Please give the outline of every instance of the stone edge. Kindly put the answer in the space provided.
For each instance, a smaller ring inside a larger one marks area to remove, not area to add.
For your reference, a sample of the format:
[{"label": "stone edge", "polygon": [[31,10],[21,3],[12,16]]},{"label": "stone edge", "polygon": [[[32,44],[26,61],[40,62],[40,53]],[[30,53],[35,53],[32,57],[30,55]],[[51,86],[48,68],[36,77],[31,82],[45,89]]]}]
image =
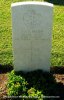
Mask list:
[{"label": "stone edge", "polygon": [[52,3],[44,2],[32,1],[29,1],[25,2],[20,2],[12,3],[11,6],[12,7],[23,5],[41,5],[53,7],[53,4]]}]

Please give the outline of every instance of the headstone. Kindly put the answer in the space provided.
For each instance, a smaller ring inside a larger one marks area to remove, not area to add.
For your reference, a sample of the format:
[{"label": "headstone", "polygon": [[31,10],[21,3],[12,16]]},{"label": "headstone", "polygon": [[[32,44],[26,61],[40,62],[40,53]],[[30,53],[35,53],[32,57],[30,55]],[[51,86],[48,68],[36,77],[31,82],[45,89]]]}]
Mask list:
[{"label": "headstone", "polygon": [[48,3],[44,2],[17,2],[19,3],[14,3],[11,5],[12,11],[12,29],[13,35],[12,33],[13,47],[14,64],[14,70],[17,71],[31,71],[39,69],[42,70],[46,71],[50,71],[50,59],[51,47],[52,31],[52,24],[53,8],[53,4]]}]

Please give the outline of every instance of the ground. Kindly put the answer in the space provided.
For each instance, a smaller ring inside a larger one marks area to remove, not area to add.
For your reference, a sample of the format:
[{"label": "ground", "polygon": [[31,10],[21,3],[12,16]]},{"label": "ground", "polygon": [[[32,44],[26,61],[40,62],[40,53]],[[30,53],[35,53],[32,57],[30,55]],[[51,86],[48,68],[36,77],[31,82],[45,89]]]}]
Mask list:
[{"label": "ground", "polygon": [[56,82],[62,83],[64,86],[64,74],[54,74],[54,75]]},{"label": "ground", "polygon": [[5,95],[7,95],[7,90],[6,86],[7,80],[7,74],[5,73],[3,74],[2,72],[0,75],[0,100],[2,96],[3,97]]},{"label": "ground", "polygon": [[[6,86],[8,79],[7,73],[9,72],[3,73],[4,72],[0,73],[0,100],[5,100],[1,97],[3,97],[7,95],[7,87]],[[59,87],[61,91],[59,91],[59,96],[60,94],[60,92],[63,91],[62,85],[63,87],[64,85],[64,74],[58,74],[54,73],[53,75],[57,83],[61,83],[62,86],[59,85]]]}]

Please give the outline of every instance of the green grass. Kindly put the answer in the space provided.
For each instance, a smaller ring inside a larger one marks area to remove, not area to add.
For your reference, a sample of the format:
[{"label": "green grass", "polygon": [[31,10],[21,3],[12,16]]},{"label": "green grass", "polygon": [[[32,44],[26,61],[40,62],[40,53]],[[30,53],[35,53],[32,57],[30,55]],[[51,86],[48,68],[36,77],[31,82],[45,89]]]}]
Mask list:
[{"label": "green grass", "polygon": [[52,53],[51,60],[51,64],[55,66],[63,66],[64,64],[64,16],[63,9],[64,11],[64,6],[54,6],[54,12],[53,25],[53,31],[52,44]]},{"label": "green grass", "polygon": [[[21,0],[0,0],[0,64],[3,65],[12,64],[13,62],[12,46],[12,31],[11,16],[11,3],[14,2],[19,1],[23,1]],[[51,66],[63,66],[64,64],[64,60],[63,62],[64,58],[64,24],[63,26],[64,22],[64,12],[63,14],[64,10],[64,6],[63,6],[59,4],[55,5],[54,3],[54,11],[53,24],[53,28],[52,43],[51,58]]]}]

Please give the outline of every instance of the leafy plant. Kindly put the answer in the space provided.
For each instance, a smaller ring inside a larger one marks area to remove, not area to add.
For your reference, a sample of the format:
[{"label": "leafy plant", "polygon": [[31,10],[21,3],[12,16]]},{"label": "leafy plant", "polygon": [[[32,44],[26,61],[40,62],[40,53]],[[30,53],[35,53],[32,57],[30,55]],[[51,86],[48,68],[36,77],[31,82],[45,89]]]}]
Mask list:
[{"label": "leafy plant", "polygon": [[[36,100],[34,99],[39,100],[43,100],[43,96],[42,91],[39,90],[34,87],[33,87],[28,88],[28,85],[31,85],[27,83],[27,82],[22,76],[18,75],[16,75],[13,69],[8,75],[8,81],[7,85],[8,91],[7,92],[8,96],[27,96],[29,99],[29,96],[31,100]],[[35,80],[34,79],[34,81],[35,81]]]},{"label": "leafy plant", "polygon": [[41,91],[37,90],[36,89],[31,87],[27,92],[29,96],[33,97],[35,99],[39,100],[43,100],[43,95]]},{"label": "leafy plant", "polygon": [[14,71],[15,70],[11,71],[12,72],[8,74],[8,81],[7,85],[8,89],[8,92],[7,92],[9,96],[15,95],[13,96],[15,96],[26,93],[26,89],[28,89],[26,87],[27,83],[23,77],[15,75]]}]

